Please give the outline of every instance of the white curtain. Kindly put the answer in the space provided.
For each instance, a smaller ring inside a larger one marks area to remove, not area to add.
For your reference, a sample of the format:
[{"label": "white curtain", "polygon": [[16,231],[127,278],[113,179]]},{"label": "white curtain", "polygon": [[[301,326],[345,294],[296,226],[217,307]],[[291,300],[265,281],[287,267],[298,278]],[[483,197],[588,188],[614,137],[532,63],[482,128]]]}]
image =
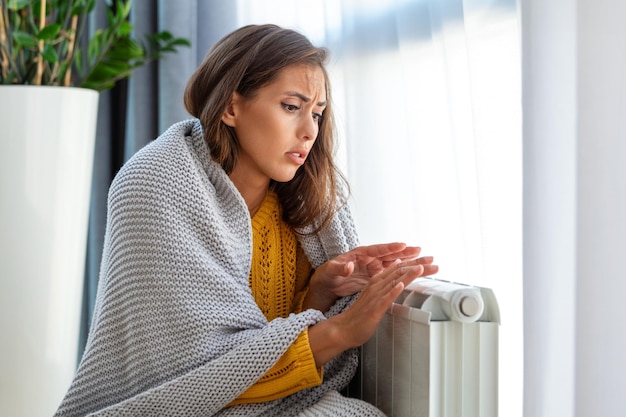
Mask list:
[{"label": "white curtain", "polygon": [[559,0],[547,2],[543,0],[523,0],[521,4],[523,52],[524,168],[524,296],[525,354],[524,413],[525,417],[616,417],[624,415],[623,393],[626,386],[626,333],[623,326],[626,321],[623,296],[626,291],[626,218],[626,41],[626,3],[621,0]]}]

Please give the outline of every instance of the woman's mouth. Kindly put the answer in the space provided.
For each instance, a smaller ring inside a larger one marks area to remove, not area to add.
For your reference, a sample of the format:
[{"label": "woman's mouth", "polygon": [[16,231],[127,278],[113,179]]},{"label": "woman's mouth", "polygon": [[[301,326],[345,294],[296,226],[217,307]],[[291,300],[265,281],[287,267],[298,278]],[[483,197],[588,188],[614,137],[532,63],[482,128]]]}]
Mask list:
[{"label": "woman's mouth", "polygon": [[306,159],[307,155],[308,154],[304,151],[294,151],[292,152],[287,152],[286,154],[289,159],[298,165],[303,165]]}]

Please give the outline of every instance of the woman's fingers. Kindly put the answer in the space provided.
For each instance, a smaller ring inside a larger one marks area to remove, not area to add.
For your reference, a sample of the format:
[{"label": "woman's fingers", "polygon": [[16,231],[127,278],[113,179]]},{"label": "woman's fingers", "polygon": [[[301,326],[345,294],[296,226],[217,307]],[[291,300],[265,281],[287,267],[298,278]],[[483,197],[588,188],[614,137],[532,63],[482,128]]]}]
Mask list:
[{"label": "woman's fingers", "polygon": [[366,342],[374,332],[385,313],[408,284],[423,273],[423,265],[412,262],[402,262],[398,261],[372,278],[365,287],[353,305],[337,318],[345,319],[345,337],[349,339],[351,345],[356,346]]},{"label": "woman's fingers", "polygon": [[433,256],[428,256],[418,257],[421,252],[421,247],[407,247],[404,251],[396,253],[390,254],[384,257],[378,259],[382,262],[384,267],[389,266],[394,260],[399,259],[403,261],[417,259],[423,264],[433,263]]},{"label": "woman's fingers", "polygon": [[[431,256],[425,256],[427,257],[422,257],[405,261],[409,265],[423,265],[424,269],[422,276],[432,275],[438,272],[438,266],[432,264],[435,259]],[[394,263],[392,262],[384,267],[387,268]]]},{"label": "woman's fingers", "polygon": [[381,262],[385,263],[394,261],[395,259],[406,260],[412,259],[418,257],[421,251],[421,247],[411,246],[407,246],[403,243],[395,243],[391,244],[384,245],[386,250],[380,250],[378,256],[375,257],[381,261]]},{"label": "woman's fingers", "polygon": [[344,261],[351,258],[355,263],[355,269],[360,268],[361,272],[365,270],[372,276],[391,265],[396,261],[408,261],[418,259],[418,262],[425,265],[433,263],[433,256],[418,257],[421,252],[421,248],[416,246],[408,246],[404,243],[400,242],[394,242],[392,243],[378,244],[358,247],[346,253]]},{"label": "woman's fingers", "polygon": [[435,260],[434,259],[432,256],[426,256],[418,258],[415,260],[417,261],[421,264],[433,264],[431,263]]},{"label": "woman's fingers", "polygon": [[424,266],[424,271],[422,276],[428,276],[433,275],[437,273],[439,269],[438,265],[426,264]]},{"label": "woman's fingers", "polygon": [[388,276],[383,277],[383,281],[391,281],[390,288],[394,288],[401,284],[400,291],[416,278],[423,275],[424,270],[424,266],[414,260],[402,262],[387,269],[383,274]]},{"label": "woman's fingers", "polygon": [[423,265],[410,261],[401,262],[397,261],[392,265],[373,277],[364,288],[360,296],[362,304],[369,305],[370,309],[377,305],[382,303],[381,310],[377,313],[383,314],[402,289],[408,284],[423,273]]},{"label": "woman's fingers", "polygon": [[[362,247],[352,252],[353,256],[358,253],[362,256],[366,253],[387,253],[382,257],[388,260],[383,262],[380,258],[376,258],[379,266],[370,268],[358,298],[347,310],[333,318],[333,323],[337,323],[342,329],[341,333],[351,346],[357,346],[367,341],[375,331],[383,316],[405,287],[418,277],[433,274],[438,271],[438,266],[433,265],[433,256],[417,257],[421,249],[417,247],[407,247],[403,244],[389,244],[387,245],[375,245],[368,247]],[[345,266],[349,264],[355,269],[360,268],[358,257],[353,263],[345,261]]]},{"label": "woman's fingers", "polygon": [[352,274],[354,270],[354,262],[350,261],[346,262],[335,260],[331,260],[326,263],[325,268],[325,274],[329,277],[334,277],[341,276],[346,277]]},{"label": "woman's fingers", "polygon": [[406,259],[411,257],[415,257],[419,254],[420,248],[418,247],[408,246],[404,243],[400,242],[393,242],[391,243],[376,244],[365,246],[360,246],[347,253],[353,256],[375,258],[384,261],[391,261],[397,258]]}]

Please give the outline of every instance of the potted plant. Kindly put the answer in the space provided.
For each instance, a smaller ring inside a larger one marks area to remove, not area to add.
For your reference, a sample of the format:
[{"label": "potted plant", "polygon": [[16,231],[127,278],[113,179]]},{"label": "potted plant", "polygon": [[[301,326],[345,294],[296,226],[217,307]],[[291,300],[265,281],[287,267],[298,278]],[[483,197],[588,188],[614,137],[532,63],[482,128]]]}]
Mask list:
[{"label": "potted plant", "polygon": [[93,156],[99,92],[112,88],[118,81],[129,77],[134,70],[190,43],[165,32],[145,35],[140,41],[133,37],[133,26],[129,20],[132,0],[106,1],[107,26],[94,31],[87,31],[88,18],[95,12],[96,0],[0,0],[0,332],[0,351],[4,352],[0,365],[0,403],[8,415],[51,415],[71,381],[76,365]]},{"label": "potted plant", "polygon": [[133,25],[128,20],[133,0],[118,0],[113,4],[112,0],[107,0],[108,27],[96,30],[85,43],[87,17],[92,13],[96,4],[96,0],[2,0],[2,18],[0,22],[0,84],[72,86],[102,91],[113,87],[117,81],[129,77],[135,69],[162,57],[164,53],[175,51],[176,47],[190,44],[187,40],[175,37],[167,31],[146,35],[143,44],[132,38]]}]

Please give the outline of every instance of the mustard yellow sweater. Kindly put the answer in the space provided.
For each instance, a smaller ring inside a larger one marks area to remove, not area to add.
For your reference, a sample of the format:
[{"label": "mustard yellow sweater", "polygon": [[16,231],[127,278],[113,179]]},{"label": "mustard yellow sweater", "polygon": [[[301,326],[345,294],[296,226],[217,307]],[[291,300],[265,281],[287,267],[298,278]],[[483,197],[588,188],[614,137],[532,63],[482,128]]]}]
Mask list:
[{"label": "mustard yellow sweater", "polygon": [[[283,222],[281,208],[275,193],[270,192],[252,219],[253,243],[252,266],[249,279],[252,292],[256,302],[268,321],[302,311],[302,304],[307,291],[311,267],[291,228]],[[229,405],[254,402],[262,402],[281,398],[306,388],[322,384],[322,368],[316,368],[308,337],[308,331],[305,329],[274,366],[257,382]]]}]

